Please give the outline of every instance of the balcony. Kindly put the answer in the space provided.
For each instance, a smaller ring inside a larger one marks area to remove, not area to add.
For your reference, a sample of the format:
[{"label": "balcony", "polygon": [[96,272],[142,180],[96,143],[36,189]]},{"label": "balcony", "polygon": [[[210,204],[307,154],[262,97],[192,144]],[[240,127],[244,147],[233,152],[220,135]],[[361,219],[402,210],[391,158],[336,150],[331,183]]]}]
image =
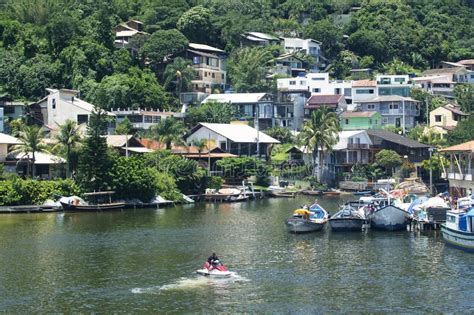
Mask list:
[{"label": "balcony", "polygon": [[473,174],[467,173],[469,174],[453,173],[449,172],[447,174],[443,172],[441,175],[442,178],[447,179],[459,180],[468,181],[473,181]]},{"label": "balcony", "polygon": [[369,144],[359,143],[348,143],[347,146],[348,149],[370,149],[370,145]]}]

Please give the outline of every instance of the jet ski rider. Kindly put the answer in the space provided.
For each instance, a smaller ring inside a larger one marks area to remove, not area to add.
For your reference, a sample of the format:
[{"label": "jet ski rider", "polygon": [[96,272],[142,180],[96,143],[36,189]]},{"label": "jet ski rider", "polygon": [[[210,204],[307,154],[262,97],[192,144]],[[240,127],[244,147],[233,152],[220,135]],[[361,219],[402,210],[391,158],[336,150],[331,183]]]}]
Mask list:
[{"label": "jet ski rider", "polygon": [[215,268],[217,265],[219,261],[219,259],[215,253],[211,253],[213,254],[208,258],[207,262],[208,260],[209,265],[213,268]]}]

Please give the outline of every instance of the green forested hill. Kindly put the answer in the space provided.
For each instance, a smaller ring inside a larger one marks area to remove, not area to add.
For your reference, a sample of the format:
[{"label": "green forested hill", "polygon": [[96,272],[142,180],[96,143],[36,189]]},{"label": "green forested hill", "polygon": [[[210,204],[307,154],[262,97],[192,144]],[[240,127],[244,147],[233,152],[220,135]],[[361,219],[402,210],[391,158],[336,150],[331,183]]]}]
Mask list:
[{"label": "green forested hill", "polygon": [[[474,59],[474,5],[473,0],[237,0],[12,0],[2,0],[0,21],[0,92],[8,94],[15,98],[37,99],[45,94],[45,87],[63,87],[81,90],[82,97],[107,107],[134,106],[150,106],[172,107],[175,102],[173,85],[164,87],[166,65],[162,57],[181,51],[190,42],[204,43],[228,50],[231,59],[239,55],[235,53],[239,48],[239,35],[246,31],[268,32],[278,35],[310,37],[322,41],[325,54],[333,63],[332,72],[335,77],[344,77],[352,65],[384,69],[401,64],[421,70],[437,64],[442,60]],[[145,23],[145,31],[151,34],[131,43],[134,53],[127,50],[114,48],[113,26],[130,19],[137,19]]]}]

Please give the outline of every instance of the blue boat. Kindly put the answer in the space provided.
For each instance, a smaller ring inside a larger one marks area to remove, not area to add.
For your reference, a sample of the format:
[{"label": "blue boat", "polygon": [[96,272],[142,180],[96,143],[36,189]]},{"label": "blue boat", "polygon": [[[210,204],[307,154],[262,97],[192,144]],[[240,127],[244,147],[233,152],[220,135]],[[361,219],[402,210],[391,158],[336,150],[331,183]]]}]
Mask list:
[{"label": "blue boat", "polygon": [[442,235],[447,245],[469,252],[474,252],[474,208],[471,201],[471,207],[466,211],[465,208],[459,206],[460,203],[458,201],[458,208],[452,211],[448,211],[446,217],[446,223],[441,226]]}]

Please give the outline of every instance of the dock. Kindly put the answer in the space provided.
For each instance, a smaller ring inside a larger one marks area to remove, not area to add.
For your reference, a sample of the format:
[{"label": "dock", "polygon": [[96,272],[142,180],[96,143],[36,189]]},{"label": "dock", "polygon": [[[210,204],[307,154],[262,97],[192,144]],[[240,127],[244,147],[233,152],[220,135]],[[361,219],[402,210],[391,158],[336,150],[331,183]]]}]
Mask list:
[{"label": "dock", "polygon": [[58,207],[45,207],[37,205],[24,205],[20,206],[6,206],[0,207],[0,213],[31,213],[50,212],[55,212],[62,211],[62,208]]}]

